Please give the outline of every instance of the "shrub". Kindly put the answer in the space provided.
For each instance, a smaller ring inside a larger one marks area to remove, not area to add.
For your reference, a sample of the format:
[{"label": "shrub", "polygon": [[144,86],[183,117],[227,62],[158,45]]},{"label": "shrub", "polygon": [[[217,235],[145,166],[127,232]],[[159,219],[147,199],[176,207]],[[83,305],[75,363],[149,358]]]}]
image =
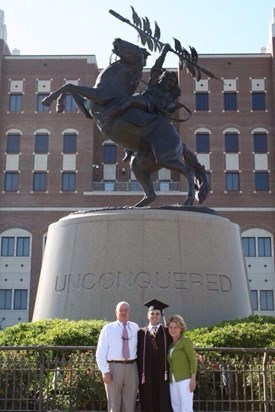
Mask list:
[{"label": "shrub", "polygon": [[187,334],[193,342],[195,346],[206,347],[237,347],[256,348],[275,347],[275,317],[255,316],[256,315],[239,320],[225,321],[213,327],[195,329],[187,332]]},{"label": "shrub", "polygon": [[26,323],[20,323],[14,326],[7,328],[0,332],[0,346],[17,346],[44,345],[77,346],[93,346],[97,344],[98,337],[101,329],[106,322],[101,320],[87,320],[73,321],[61,319],[49,319]]}]

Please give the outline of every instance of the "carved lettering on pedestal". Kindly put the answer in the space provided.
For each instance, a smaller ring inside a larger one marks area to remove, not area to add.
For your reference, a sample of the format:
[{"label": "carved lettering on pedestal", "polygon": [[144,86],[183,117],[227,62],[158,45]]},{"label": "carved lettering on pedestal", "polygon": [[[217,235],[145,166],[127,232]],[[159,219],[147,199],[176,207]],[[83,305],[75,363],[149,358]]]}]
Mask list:
[{"label": "carved lettering on pedestal", "polygon": [[186,291],[187,292],[198,291],[210,294],[216,293],[217,294],[230,292],[232,288],[232,282],[229,276],[222,274],[204,274],[193,272],[175,272],[162,273],[158,272],[152,273],[146,271],[142,271],[137,273],[132,272],[123,274],[122,272],[106,272],[99,274],[89,272],[84,274],[79,273],[75,274],[56,275],[54,291],[58,293],[78,290],[76,291],[86,290],[98,292],[98,290],[111,291],[120,290],[133,291],[137,288],[143,290],[147,289],[162,290]]}]

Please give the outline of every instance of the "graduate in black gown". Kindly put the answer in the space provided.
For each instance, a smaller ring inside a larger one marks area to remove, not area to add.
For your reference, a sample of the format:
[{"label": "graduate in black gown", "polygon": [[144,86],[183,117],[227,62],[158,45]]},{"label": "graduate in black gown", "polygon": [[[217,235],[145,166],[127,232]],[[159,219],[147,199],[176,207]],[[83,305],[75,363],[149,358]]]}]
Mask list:
[{"label": "graduate in black gown", "polygon": [[169,384],[167,366],[167,351],[171,342],[171,338],[166,327],[161,324],[163,312],[163,309],[169,306],[155,299],[145,304],[148,308],[148,312],[147,316],[149,321],[148,325],[138,331],[138,360],[139,382],[139,393],[141,412],[172,412],[169,389]]}]

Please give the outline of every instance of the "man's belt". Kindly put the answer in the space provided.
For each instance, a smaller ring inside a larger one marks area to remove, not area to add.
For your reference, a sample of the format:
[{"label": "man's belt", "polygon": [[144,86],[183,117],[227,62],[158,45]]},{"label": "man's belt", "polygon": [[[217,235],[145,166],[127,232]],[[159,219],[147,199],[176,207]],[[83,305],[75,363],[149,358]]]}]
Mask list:
[{"label": "man's belt", "polygon": [[109,360],[106,362],[110,363],[125,364],[132,364],[136,362],[136,360],[134,359],[132,360]]}]

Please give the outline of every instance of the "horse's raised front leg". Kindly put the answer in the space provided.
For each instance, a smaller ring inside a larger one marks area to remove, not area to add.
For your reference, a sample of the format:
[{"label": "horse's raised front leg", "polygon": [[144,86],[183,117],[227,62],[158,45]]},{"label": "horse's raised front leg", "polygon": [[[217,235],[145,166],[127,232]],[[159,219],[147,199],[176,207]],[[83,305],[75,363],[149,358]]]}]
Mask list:
[{"label": "horse's raised front leg", "polygon": [[60,95],[64,95],[64,100],[66,94],[69,90],[69,84],[68,84],[66,85],[65,85],[55,91],[51,93],[46,97],[42,100],[42,104],[46,106],[50,106],[54,100],[55,101]]},{"label": "horse's raised front leg", "polygon": [[151,173],[155,170],[150,171],[149,165],[152,163],[151,161],[141,157],[136,156],[131,163],[131,169],[138,181],[141,185],[143,189],[145,194],[142,200],[137,203],[134,207],[143,207],[147,206],[153,202],[156,198],[156,194],[153,187],[153,182],[151,177]]}]

